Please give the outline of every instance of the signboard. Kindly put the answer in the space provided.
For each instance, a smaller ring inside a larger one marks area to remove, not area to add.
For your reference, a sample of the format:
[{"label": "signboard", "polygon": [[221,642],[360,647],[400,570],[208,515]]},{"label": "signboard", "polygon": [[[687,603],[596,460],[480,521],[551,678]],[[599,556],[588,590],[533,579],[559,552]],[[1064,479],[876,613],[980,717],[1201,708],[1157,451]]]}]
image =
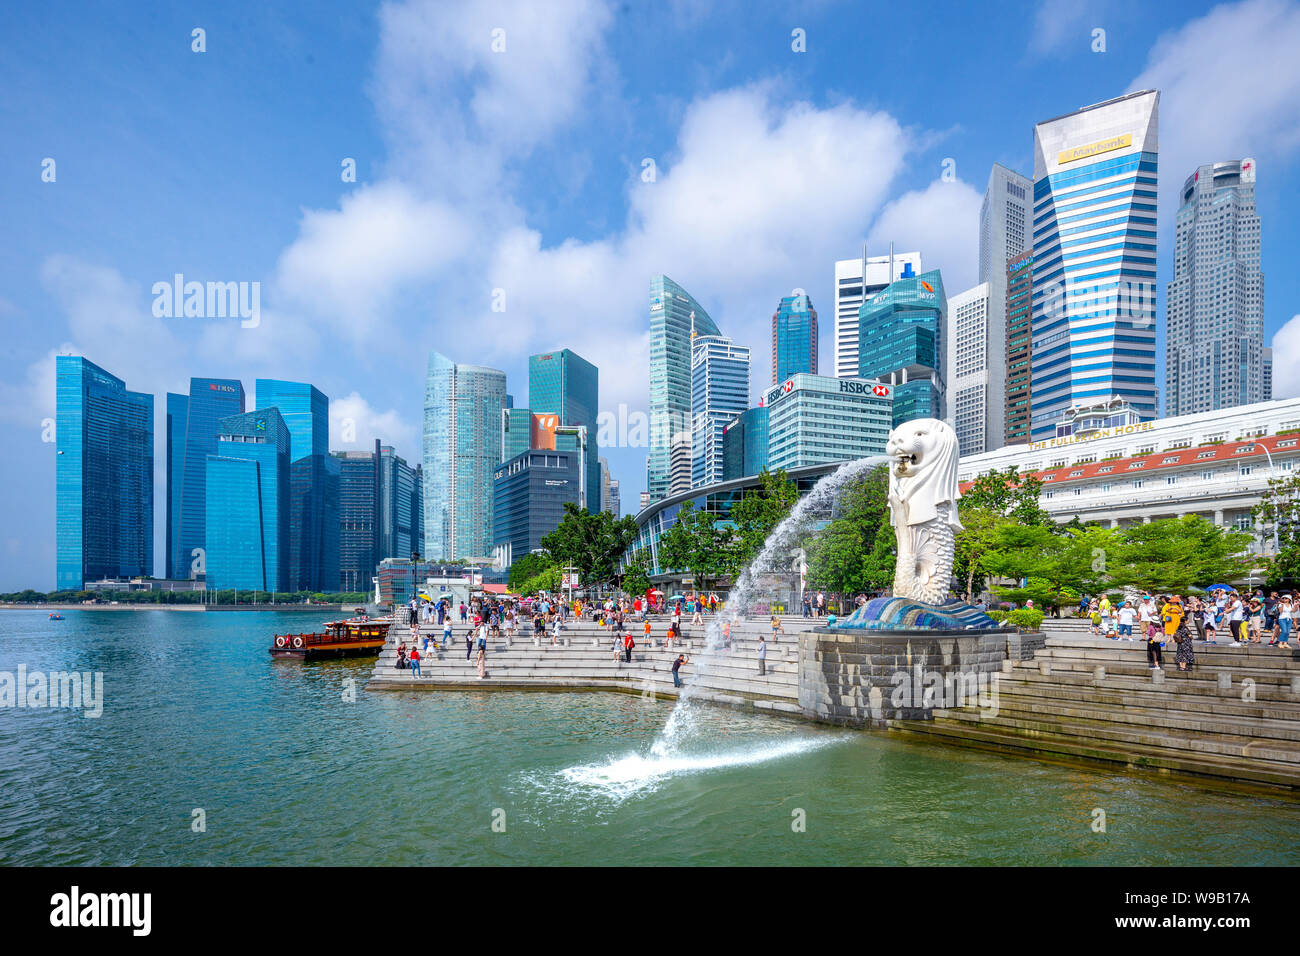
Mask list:
[{"label": "signboard", "polygon": [[561,586],[564,589],[575,589],[579,588],[580,575],[576,572],[563,572]]},{"label": "signboard", "polygon": [[1030,442],[1028,446],[1029,450],[1034,451],[1105,438],[1129,434],[1136,432],[1152,430],[1153,422],[1142,422],[1138,423],[1101,429],[1081,435],[1074,435],[1037,442]]},{"label": "signboard", "polygon": [[555,450],[555,432],[559,424],[559,416],[551,414],[543,415],[533,414],[531,425],[531,448],[541,450]]},{"label": "signboard", "polygon": [[1129,133],[1107,139],[1086,145],[1058,152],[1057,165],[1062,165],[1104,153],[1130,147],[1133,139]]}]

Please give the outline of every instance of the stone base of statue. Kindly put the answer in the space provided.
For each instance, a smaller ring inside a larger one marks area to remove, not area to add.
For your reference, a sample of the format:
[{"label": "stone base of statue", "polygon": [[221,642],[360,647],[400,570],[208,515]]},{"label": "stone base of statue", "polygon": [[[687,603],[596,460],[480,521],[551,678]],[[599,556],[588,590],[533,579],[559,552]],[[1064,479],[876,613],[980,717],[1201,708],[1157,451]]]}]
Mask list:
[{"label": "stone base of statue", "polygon": [[870,600],[847,618],[803,633],[800,638],[799,669],[799,702],[804,715],[823,722],[857,727],[886,726],[893,720],[932,720],[934,709],[994,702],[1002,661],[1008,658],[1008,642],[1018,635],[1016,627],[1000,626],[980,610],[957,600],[937,606],[909,599],[889,597]]}]

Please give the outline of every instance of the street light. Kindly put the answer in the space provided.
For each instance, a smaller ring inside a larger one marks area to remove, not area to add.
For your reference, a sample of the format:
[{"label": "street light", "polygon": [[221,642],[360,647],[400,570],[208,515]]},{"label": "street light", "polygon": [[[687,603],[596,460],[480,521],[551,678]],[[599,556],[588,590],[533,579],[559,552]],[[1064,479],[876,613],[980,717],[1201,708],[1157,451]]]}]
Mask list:
[{"label": "street light", "polygon": [[418,563],[421,557],[418,551],[411,551],[412,573],[412,599],[417,599],[417,589]]}]

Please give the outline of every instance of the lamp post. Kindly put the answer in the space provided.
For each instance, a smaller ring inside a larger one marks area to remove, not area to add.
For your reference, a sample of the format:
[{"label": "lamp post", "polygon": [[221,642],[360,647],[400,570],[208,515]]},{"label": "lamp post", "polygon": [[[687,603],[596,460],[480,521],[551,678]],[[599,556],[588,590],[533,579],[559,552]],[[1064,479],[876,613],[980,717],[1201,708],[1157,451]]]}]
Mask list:
[{"label": "lamp post", "polygon": [[[412,551],[411,555],[412,569],[412,599],[416,600],[418,597],[417,587],[418,565],[421,557],[419,551]],[[417,603],[417,612],[418,610],[418,601]]]}]

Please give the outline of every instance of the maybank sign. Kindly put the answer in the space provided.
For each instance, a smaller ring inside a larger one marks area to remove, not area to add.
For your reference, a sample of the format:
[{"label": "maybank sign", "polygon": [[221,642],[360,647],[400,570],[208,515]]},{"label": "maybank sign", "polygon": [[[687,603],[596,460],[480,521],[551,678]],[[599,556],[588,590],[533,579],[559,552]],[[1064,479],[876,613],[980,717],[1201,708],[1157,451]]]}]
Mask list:
[{"label": "maybank sign", "polygon": [[1129,133],[1119,136],[1059,152],[1057,161],[1058,165],[1062,165],[1104,153],[1130,147],[1133,139]]}]

